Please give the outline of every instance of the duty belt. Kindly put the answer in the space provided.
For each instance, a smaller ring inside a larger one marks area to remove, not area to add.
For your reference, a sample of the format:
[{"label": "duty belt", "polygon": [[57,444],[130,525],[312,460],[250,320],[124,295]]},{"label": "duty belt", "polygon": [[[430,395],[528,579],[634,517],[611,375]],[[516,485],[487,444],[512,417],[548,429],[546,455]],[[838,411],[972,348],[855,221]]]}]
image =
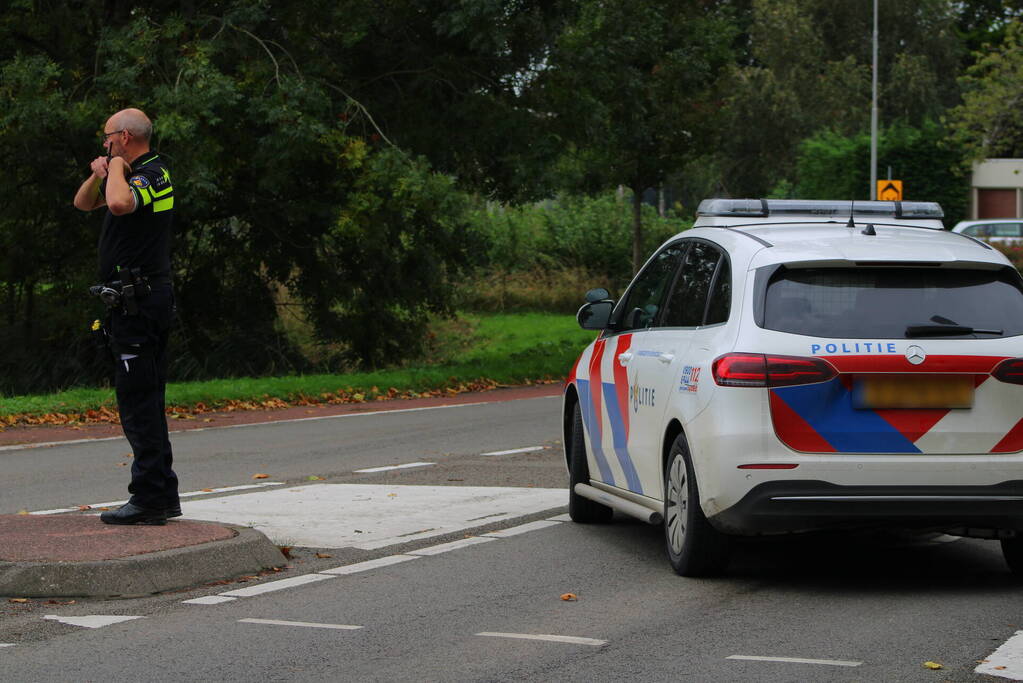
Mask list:
[{"label": "duty belt", "polygon": [[165,275],[149,276],[143,276],[137,268],[126,272],[129,276],[128,281],[116,280],[90,287],[90,293],[99,297],[109,309],[122,308],[127,315],[138,315],[138,300],[144,298],[150,294],[153,286],[171,284],[171,278]]}]

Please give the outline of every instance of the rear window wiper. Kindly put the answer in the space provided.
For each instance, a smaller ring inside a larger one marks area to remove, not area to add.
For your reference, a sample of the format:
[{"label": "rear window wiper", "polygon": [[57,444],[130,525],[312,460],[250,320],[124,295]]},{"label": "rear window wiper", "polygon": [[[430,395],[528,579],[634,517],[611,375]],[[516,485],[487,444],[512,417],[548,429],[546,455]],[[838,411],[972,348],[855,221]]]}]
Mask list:
[{"label": "rear window wiper", "polygon": [[920,325],[908,325],[904,334],[908,337],[920,337],[935,336],[980,334],[1003,335],[1005,331],[1001,330],[974,328],[968,326],[953,324],[924,324]]}]

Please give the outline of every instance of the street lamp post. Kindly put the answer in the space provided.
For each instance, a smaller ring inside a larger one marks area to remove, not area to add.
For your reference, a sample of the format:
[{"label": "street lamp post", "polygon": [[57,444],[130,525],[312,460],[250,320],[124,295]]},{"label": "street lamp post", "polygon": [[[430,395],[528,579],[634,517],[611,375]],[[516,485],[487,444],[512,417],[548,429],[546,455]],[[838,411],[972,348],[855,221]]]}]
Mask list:
[{"label": "street lamp post", "polygon": [[872,52],[873,56],[872,67],[872,97],[871,120],[871,162],[870,196],[871,200],[877,200],[877,149],[878,107],[877,103],[878,79],[878,0],[873,0],[873,31]]}]

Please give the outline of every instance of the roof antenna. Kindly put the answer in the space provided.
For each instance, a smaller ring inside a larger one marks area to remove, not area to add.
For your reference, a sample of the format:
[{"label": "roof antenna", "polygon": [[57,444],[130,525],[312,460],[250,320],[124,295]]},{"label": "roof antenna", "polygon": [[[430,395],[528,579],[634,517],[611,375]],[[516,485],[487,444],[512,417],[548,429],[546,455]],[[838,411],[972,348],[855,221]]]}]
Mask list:
[{"label": "roof antenna", "polygon": [[854,209],[855,201],[851,199],[850,217],[846,227],[851,228],[855,228],[854,217]]}]

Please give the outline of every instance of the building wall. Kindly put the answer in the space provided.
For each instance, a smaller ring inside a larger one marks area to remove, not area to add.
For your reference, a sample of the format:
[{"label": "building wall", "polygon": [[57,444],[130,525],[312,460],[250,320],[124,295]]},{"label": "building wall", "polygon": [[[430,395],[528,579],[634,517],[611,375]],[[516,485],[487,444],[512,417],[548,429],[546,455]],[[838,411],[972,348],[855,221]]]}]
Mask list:
[{"label": "building wall", "polygon": [[971,219],[993,218],[1008,218],[1023,217],[1023,159],[988,159],[981,162],[975,162],[973,166],[971,200]]}]

